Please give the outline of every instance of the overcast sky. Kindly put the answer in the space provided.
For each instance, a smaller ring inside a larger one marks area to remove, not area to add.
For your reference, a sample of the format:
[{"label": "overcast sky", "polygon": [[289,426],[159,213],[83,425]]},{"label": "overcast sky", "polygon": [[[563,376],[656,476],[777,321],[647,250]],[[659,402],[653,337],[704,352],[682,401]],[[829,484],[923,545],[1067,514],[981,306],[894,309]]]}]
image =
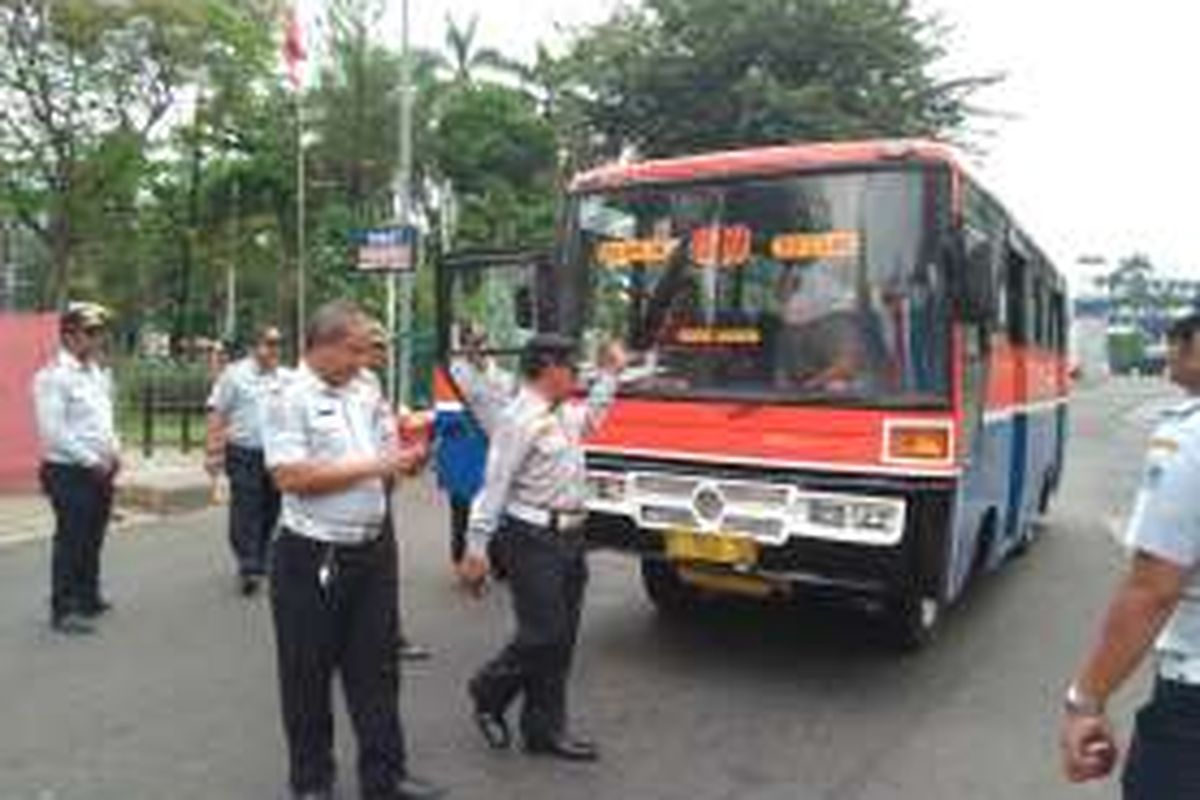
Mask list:
[{"label": "overcast sky", "polygon": [[[986,105],[1012,114],[1014,118],[1000,123],[980,169],[994,190],[1064,269],[1073,273],[1092,272],[1074,264],[1081,255],[1098,255],[1113,260],[1141,249],[1166,272],[1200,279],[1200,110],[1194,80],[1200,73],[1200,5],[1187,0],[1142,0],[1133,3],[1094,0],[919,0],[919,7],[940,13],[957,28],[949,70],[969,73],[1005,71],[1009,80],[985,98]],[[480,43],[518,54],[530,54],[538,38],[555,38],[555,25],[578,25],[601,20],[617,5],[610,0],[411,0],[415,42],[433,46],[440,44],[447,11],[463,22],[478,13]],[[385,27],[397,33],[399,0],[391,0]]]}]

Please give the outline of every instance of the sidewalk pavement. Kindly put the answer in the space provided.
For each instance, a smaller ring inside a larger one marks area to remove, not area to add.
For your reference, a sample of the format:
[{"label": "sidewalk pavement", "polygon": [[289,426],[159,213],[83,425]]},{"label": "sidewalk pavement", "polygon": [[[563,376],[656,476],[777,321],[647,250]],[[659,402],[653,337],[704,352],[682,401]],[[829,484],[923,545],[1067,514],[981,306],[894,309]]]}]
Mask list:
[{"label": "sidewalk pavement", "polygon": [[[212,497],[212,483],[203,469],[202,452],[198,450],[185,454],[178,451],[163,450],[148,460],[137,453],[127,454],[122,473],[118,480],[118,495],[113,517],[113,528],[121,528],[169,514],[199,510],[210,505]],[[53,533],[54,519],[48,500],[38,492],[0,494],[0,548],[49,537]]]},{"label": "sidewalk pavement", "polygon": [[[186,454],[176,451],[161,451],[149,460],[137,454],[127,456],[121,476],[118,480],[118,495],[111,528],[119,529],[171,515],[199,511],[214,504],[212,481],[204,470],[200,450]],[[0,548],[50,537],[53,533],[54,519],[48,500],[39,493],[0,494]],[[426,472],[423,476],[401,482],[399,490],[400,503],[438,504],[440,493],[431,472]]]}]

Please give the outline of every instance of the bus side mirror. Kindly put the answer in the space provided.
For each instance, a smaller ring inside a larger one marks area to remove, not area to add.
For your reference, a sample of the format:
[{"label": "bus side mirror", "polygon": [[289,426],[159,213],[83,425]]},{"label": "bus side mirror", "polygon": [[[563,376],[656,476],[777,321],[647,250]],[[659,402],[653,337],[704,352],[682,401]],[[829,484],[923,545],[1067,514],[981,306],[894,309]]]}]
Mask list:
[{"label": "bus side mirror", "polygon": [[959,275],[957,296],[960,310],[960,315],[965,321],[973,323],[988,323],[996,317],[997,294],[995,285],[996,277],[993,267],[995,261],[991,243],[987,241],[980,241],[969,247],[960,246],[961,257],[956,259]]}]

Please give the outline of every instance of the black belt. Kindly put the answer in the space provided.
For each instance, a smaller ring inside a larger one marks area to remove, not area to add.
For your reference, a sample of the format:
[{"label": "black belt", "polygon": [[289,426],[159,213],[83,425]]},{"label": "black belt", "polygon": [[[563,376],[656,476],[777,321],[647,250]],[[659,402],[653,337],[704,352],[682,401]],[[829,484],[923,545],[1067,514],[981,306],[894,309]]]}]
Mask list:
[{"label": "black belt", "polygon": [[507,526],[543,535],[548,534],[556,538],[571,540],[582,539],[587,526],[579,524],[574,524],[570,526],[560,526],[557,519],[552,517],[550,523],[546,525],[536,524],[520,518],[511,514],[506,514],[505,518]]},{"label": "black belt", "polygon": [[384,537],[385,530],[381,522],[377,534],[371,538],[350,542],[340,542],[316,538],[287,527],[280,527],[280,535],[300,540],[318,547],[350,551],[358,551],[367,549],[379,543]]}]

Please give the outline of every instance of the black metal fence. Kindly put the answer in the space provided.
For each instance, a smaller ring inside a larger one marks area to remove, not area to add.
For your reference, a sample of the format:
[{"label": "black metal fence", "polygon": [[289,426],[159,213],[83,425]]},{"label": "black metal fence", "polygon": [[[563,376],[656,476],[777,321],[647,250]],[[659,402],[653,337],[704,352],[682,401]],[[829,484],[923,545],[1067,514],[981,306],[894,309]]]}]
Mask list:
[{"label": "black metal fence", "polygon": [[158,449],[171,449],[186,453],[203,445],[205,434],[205,406],[211,383],[211,377],[205,364],[159,360],[131,359],[115,367],[118,397],[117,417],[122,438],[128,446],[136,442],[144,457],[152,457]]}]

